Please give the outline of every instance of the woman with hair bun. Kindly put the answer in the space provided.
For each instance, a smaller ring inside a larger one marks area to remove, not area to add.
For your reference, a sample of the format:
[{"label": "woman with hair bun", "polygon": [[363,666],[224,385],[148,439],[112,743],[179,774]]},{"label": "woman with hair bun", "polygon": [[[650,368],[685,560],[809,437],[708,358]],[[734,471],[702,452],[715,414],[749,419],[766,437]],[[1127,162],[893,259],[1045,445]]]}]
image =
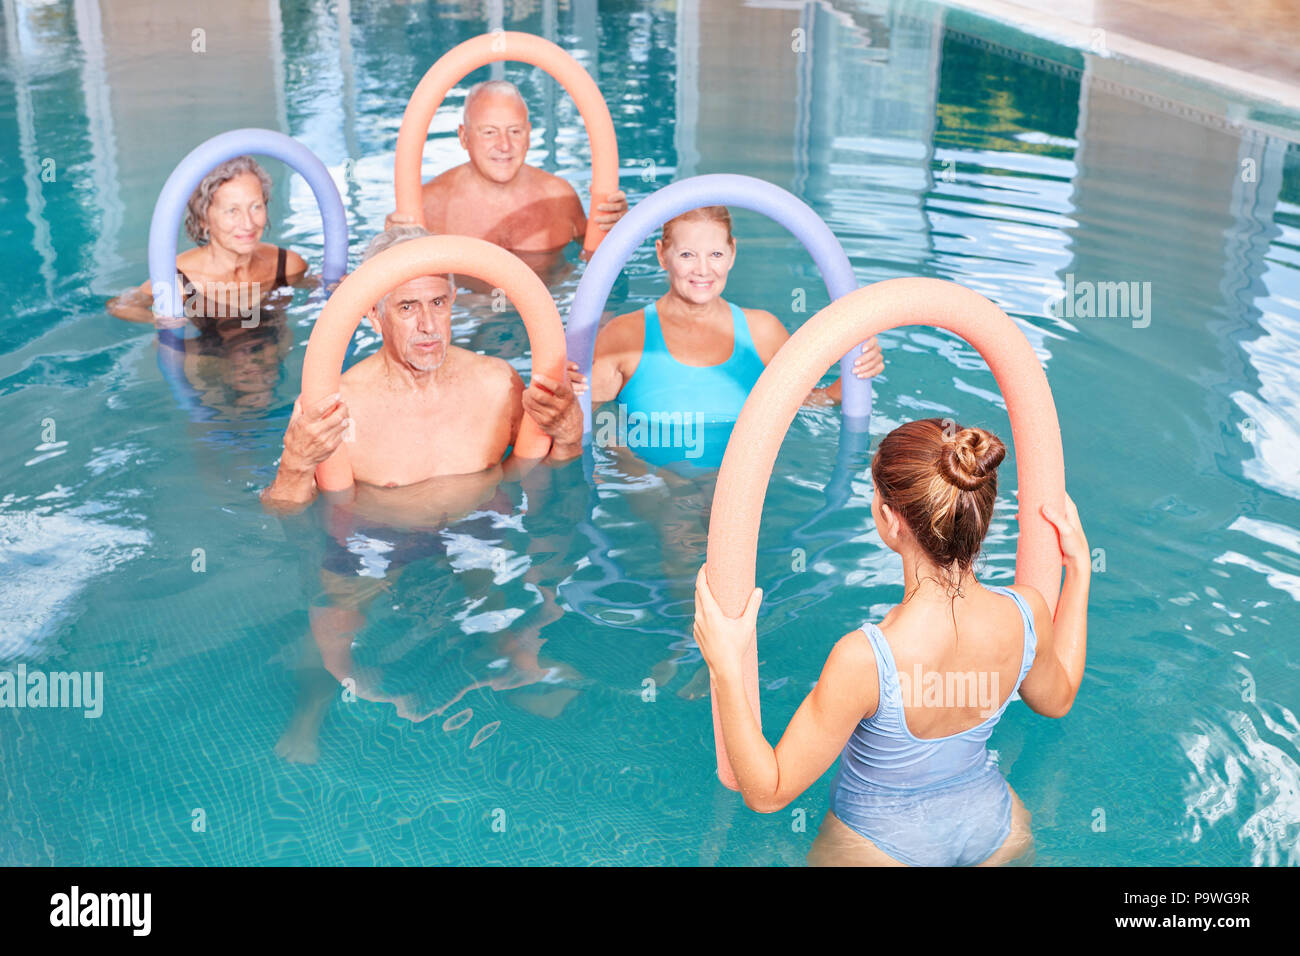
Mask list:
[{"label": "woman with hair bun", "polygon": [[775,750],[767,744],[745,698],[740,666],[754,633],[762,591],[755,589],[741,618],[730,619],[717,607],[702,570],[697,580],[695,636],[713,678],[726,748],[747,806],[762,813],[784,809],[841,757],[827,813],[807,860],[814,865],[996,865],[1030,858],[1033,846],[1029,813],[1004,778],[986,744],[1014,692],[1040,715],[1063,718],[1075,699],[1084,672],[1090,555],[1077,510],[1067,495],[1065,513],[1044,506],[1042,515],[1057,529],[1066,572],[1054,619],[1042,595],[1030,585],[983,585],[973,572],[997,497],[997,468],[1007,453],[999,437],[981,428],[961,428],[950,420],[928,419],[903,424],[884,437],[872,462],[874,524],[883,542],[903,559],[904,597],[878,624],[866,622],[837,641],[816,684],[795,714]]}]

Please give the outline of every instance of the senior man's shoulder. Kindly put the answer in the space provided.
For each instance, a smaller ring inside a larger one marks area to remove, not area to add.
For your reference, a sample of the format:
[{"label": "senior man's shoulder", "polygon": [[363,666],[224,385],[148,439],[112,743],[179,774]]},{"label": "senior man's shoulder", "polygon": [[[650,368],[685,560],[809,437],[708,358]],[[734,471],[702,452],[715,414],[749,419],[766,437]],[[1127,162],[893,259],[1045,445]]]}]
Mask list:
[{"label": "senior man's shoulder", "polygon": [[519,405],[526,387],[519,373],[504,359],[454,347],[449,353],[449,360],[455,363],[454,380],[458,391],[472,397],[473,406],[481,413],[491,418],[508,412],[512,416]]},{"label": "senior man's shoulder", "polygon": [[519,170],[518,179],[527,189],[538,194],[553,198],[578,199],[577,192],[569,182],[558,176],[536,167],[526,164]]},{"label": "senior man's shoulder", "polygon": [[378,351],[358,361],[342,373],[340,379],[340,386],[346,395],[347,390],[354,390],[368,385],[375,380],[377,376],[382,370],[382,357]]},{"label": "senior man's shoulder", "polygon": [[453,346],[449,351],[448,358],[455,363],[458,378],[462,379],[474,387],[479,387],[495,392],[511,388],[514,381],[519,378],[518,372],[504,359]]}]

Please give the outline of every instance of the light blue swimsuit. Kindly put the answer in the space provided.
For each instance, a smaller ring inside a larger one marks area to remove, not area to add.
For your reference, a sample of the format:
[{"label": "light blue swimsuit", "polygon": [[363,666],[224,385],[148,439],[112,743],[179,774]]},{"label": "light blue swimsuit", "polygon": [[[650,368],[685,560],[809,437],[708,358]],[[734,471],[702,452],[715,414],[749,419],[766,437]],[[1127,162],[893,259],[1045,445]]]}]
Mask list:
[{"label": "light blue swimsuit", "polygon": [[645,307],[644,346],[637,368],[621,390],[616,401],[624,407],[626,417],[634,422],[637,416],[680,416],[683,422],[693,422],[696,427],[687,432],[697,439],[697,448],[665,447],[635,440],[636,432],[629,428],[627,446],[652,464],[668,464],[684,461],[701,468],[719,468],[732,429],[744,403],[765,367],[756,349],[743,310],[728,302],[733,320],[733,348],[728,360],[713,366],[689,366],[674,359],[665,342],[654,302]]},{"label": "light blue swimsuit", "polygon": [[[1009,788],[986,744],[1014,693],[1009,695],[994,714],[966,732],[927,741],[913,736],[907,728],[898,671],[888,643],[877,625],[868,622],[862,626],[875,654],[881,684],[877,712],[860,722],[841,754],[840,769],[831,787],[831,808],[837,818],[898,861],[915,866],[964,866],[983,862],[1003,844],[1010,832],[1012,803]],[[1024,599],[1009,588],[985,585],[989,590],[1015,599],[1024,623],[1024,644],[1016,691],[1031,668],[1037,647],[1033,616]]]}]

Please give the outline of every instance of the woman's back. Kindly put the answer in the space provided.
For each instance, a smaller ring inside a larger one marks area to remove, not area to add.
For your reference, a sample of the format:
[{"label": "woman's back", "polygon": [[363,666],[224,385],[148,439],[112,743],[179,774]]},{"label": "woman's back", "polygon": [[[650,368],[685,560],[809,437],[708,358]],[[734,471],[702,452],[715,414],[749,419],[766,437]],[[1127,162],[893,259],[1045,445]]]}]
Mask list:
[{"label": "woman's back", "polygon": [[925,630],[932,616],[893,611],[889,637],[870,621],[861,627],[873,649],[879,681],[879,699],[875,713],[859,722],[841,754],[840,770],[832,787],[832,810],[839,819],[899,861],[916,865],[959,865],[982,862],[1002,845],[1011,827],[1011,794],[985,745],[1012,696],[1032,666],[1037,645],[1033,616],[1027,601],[1009,588],[990,586],[963,602],[954,640],[951,618],[946,629]]}]

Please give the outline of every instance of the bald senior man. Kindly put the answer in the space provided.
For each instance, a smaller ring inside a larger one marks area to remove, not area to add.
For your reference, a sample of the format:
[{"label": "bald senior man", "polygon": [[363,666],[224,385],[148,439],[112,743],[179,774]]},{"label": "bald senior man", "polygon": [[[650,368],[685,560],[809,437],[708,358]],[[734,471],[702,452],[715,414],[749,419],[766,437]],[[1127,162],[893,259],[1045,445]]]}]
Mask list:
[{"label": "bald senior man", "polygon": [[[527,106],[515,85],[506,81],[487,81],[470,88],[457,136],[470,160],[425,183],[422,190],[424,223],[435,234],[459,234],[483,239],[514,252],[545,279],[552,279],[567,244],[586,235],[587,219],[575,189],[563,179],[525,163],[531,131]],[[625,193],[617,191],[595,209],[595,222],[608,232],[629,209]],[[386,228],[396,224],[411,224],[411,218],[394,212],[386,219]]]}]

